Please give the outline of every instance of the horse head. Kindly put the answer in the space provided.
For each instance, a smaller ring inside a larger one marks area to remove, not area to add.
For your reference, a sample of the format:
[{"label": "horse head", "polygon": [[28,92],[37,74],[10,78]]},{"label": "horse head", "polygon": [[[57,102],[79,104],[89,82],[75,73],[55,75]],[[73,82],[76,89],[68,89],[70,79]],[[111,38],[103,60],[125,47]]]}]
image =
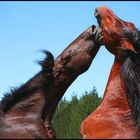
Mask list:
[{"label": "horse head", "polygon": [[101,6],[96,9],[94,14],[100,27],[102,28],[103,32],[103,38],[104,44],[109,52],[110,52],[116,56],[120,56],[122,51],[119,50],[122,50],[134,51],[133,42],[134,44],[134,38],[136,39],[137,30],[134,24],[129,22],[127,22],[121,19],[114,14],[111,10],[104,6]]}]

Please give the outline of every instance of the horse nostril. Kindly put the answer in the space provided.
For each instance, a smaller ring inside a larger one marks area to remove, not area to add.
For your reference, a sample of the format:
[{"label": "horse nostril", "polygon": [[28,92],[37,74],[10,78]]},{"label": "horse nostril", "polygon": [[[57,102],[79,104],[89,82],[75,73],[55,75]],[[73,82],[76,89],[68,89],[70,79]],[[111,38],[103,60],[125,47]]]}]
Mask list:
[{"label": "horse nostril", "polygon": [[100,16],[99,15],[98,9],[95,9],[94,16],[96,17]]}]

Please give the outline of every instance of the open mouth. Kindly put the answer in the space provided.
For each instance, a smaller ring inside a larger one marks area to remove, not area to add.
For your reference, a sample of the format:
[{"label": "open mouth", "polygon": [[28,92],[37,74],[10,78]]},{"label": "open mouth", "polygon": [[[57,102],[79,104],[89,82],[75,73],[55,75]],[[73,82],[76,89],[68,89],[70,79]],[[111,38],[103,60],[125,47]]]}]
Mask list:
[{"label": "open mouth", "polygon": [[94,33],[95,31],[98,36],[97,39],[98,37],[97,41],[101,43],[98,43],[102,45],[104,44],[103,41],[103,32],[101,26],[101,19],[99,14],[98,9],[95,9],[94,16],[96,17],[97,21],[97,22],[99,26],[100,27],[98,31],[97,32],[95,28]]},{"label": "open mouth", "polygon": [[96,41],[97,42],[99,42],[97,44],[99,45],[103,45],[103,33],[102,29],[98,26],[93,25],[92,28],[93,33],[92,31],[92,33]]},{"label": "open mouth", "polygon": [[99,26],[101,27],[101,19],[99,13],[99,12],[96,8],[94,14],[94,15],[96,18]]}]

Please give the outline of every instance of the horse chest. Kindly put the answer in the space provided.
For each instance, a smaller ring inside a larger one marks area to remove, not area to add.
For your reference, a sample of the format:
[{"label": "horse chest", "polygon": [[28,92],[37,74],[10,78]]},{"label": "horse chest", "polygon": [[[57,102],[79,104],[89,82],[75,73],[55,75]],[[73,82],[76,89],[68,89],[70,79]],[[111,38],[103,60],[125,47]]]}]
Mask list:
[{"label": "horse chest", "polygon": [[125,89],[126,90],[123,82],[121,78],[120,79],[120,75],[115,76],[112,80],[111,78],[111,81],[109,81],[105,92],[105,96],[104,97],[108,100],[114,100],[117,99],[115,100],[122,99],[126,99],[127,98],[125,93]]},{"label": "horse chest", "polygon": [[[120,110],[114,108],[106,110],[101,110],[100,106],[99,108],[88,116],[84,121],[81,126],[81,131],[83,135],[83,138],[89,139],[92,138],[96,139],[101,138],[117,138],[115,139],[122,138],[136,138],[135,132],[133,128],[133,124],[134,125],[130,118],[126,116],[124,112],[120,112]],[[128,113],[130,112],[125,112]]]},{"label": "horse chest", "polygon": [[127,98],[125,93],[125,89],[121,79],[120,80],[119,74],[112,79],[112,80],[108,82],[108,86],[107,86],[103,100],[99,107],[84,120],[81,126],[81,132],[83,136],[83,138],[96,138],[94,139],[101,138],[136,138],[134,127],[134,124],[131,117],[131,111],[128,104]]}]

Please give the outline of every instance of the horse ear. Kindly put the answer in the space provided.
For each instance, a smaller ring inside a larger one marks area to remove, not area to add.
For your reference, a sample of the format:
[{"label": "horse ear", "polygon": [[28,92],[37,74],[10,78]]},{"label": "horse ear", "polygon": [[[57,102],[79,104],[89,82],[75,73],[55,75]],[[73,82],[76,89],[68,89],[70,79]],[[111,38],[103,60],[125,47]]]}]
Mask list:
[{"label": "horse ear", "polygon": [[128,28],[124,28],[122,29],[125,36],[125,38],[126,38],[130,41],[133,46],[135,50],[135,51],[140,52],[140,30],[136,29],[132,29],[127,27]]},{"label": "horse ear", "polygon": [[[137,53],[134,49],[132,45],[127,39],[124,39],[120,41],[120,47],[119,45],[116,49],[117,53],[116,59],[120,59],[120,57],[123,61],[124,58],[131,56],[138,54]],[[122,58],[123,55],[123,59]]]},{"label": "horse ear", "polygon": [[133,44],[126,38],[122,39],[120,42],[120,46],[125,49],[127,50],[134,51],[135,51]]},{"label": "horse ear", "polygon": [[51,52],[50,52],[46,50],[42,50],[40,51],[46,55],[46,58],[45,59],[40,61],[41,60],[35,61],[40,65],[41,65],[43,71],[50,70],[48,71],[52,70],[52,69],[54,65],[54,58]]}]

